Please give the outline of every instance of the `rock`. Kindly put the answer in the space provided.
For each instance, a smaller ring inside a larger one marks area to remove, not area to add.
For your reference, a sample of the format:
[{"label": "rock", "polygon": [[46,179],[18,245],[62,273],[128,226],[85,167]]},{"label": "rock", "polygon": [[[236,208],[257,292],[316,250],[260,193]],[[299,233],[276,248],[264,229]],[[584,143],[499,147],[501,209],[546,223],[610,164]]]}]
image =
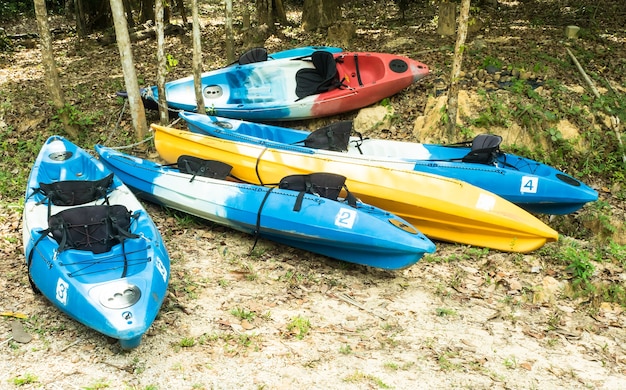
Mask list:
[{"label": "rock", "polygon": [[578,26],[570,25],[565,28],[565,34],[566,38],[570,39],[574,39],[578,38],[578,34],[580,29]]},{"label": "rock", "polygon": [[557,297],[563,287],[562,283],[550,276],[546,276],[542,281],[542,285],[538,288],[536,290],[533,295],[533,303],[535,304],[552,303],[556,302]]},{"label": "rock", "polygon": [[368,132],[384,129],[387,129],[391,127],[391,120],[394,113],[393,107],[389,106],[376,105],[374,106],[368,107],[361,109],[354,120],[354,128],[355,130],[364,134]]}]

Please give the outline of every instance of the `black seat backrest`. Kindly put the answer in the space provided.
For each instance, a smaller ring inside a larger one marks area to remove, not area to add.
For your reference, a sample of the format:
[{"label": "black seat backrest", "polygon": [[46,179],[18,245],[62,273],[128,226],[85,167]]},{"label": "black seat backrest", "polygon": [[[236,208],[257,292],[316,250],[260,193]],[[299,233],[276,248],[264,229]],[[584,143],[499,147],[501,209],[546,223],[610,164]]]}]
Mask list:
[{"label": "black seat backrest", "polygon": [[334,89],[341,85],[338,78],[338,72],[336,66],[336,62],[332,53],[321,50],[312,53],[311,58],[314,68],[307,68],[298,70],[296,74],[296,94],[300,99],[310,95],[314,95]]},{"label": "black seat backrest", "polygon": [[224,180],[231,174],[232,166],[223,162],[214,160],[208,160],[193,156],[187,155],[181,155],[178,159],[176,164],[180,172],[193,175],[190,181],[194,180],[196,176],[201,176],[216,179]]},{"label": "black seat backrest", "polygon": [[249,50],[240,56],[238,61],[239,65],[242,65],[266,61],[268,60],[268,53],[266,49],[262,47],[257,47]]},{"label": "black seat backrest", "polygon": [[131,214],[124,205],[95,205],[93,206],[83,206],[67,209],[56,214],[50,216],[48,230],[59,245],[59,252],[69,249],[90,251],[96,254],[107,252],[115,245],[128,238],[137,238],[137,235],[130,233]]},{"label": "black seat backrest", "polygon": [[499,135],[487,134],[481,134],[476,136],[472,142],[471,150],[467,155],[462,158],[462,162],[490,164],[493,163],[500,152],[499,147],[503,138]]},{"label": "black seat backrest", "polygon": [[352,121],[341,121],[320,128],[310,133],[304,141],[305,146],[312,148],[343,152],[343,151],[347,151],[351,133],[352,131]]},{"label": "black seat backrest", "polygon": [[346,198],[351,206],[356,207],[356,198],[350,193],[345,185],[346,177],[332,173],[318,172],[320,173],[302,174],[291,175],[283,178],[278,185],[280,189],[287,189],[300,192],[298,196],[293,211],[300,211],[304,194],[313,194],[325,198],[337,201],[342,189],[345,189],[348,195]]},{"label": "black seat backrest", "polygon": [[112,173],[101,179],[92,181],[86,180],[70,180],[47,183],[40,183],[39,191],[48,199],[51,204],[59,206],[71,206],[84,204],[102,198],[106,198],[108,189],[112,186],[114,175]]}]

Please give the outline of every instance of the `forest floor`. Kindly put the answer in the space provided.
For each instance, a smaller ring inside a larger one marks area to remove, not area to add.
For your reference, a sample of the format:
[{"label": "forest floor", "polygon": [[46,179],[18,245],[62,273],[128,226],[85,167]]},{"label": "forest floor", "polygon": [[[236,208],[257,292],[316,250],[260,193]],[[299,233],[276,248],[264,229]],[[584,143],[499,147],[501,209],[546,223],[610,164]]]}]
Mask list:
[{"label": "forest floor", "polygon": [[[114,341],[66,317],[42,297],[33,293],[27,279],[21,241],[21,198],[0,194],[3,206],[0,215],[0,313],[0,388],[83,389],[433,389],[622,389],[626,387],[626,315],[622,305],[568,294],[572,278],[563,264],[553,260],[563,241],[576,240],[581,251],[597,245],[593,236],[566,237],[530,254],[505,253],[439,242],[437,252],[405,270],[393,272],[345,263],[262,240],[250,256],[254,237],[145,203],[164,236],[172,260],[169,292],[160,314],[138,348],[124,352]],[[392,136],[402,139],[414,139],[413,122],[423,113],[439,79],[447,79],[455,40],[437,35],[433,10],[410,11],[402,21],[392,3],[366,2],[367,9],[343,11],[357,25],[357,35],[346,49],[358,51],[389,51],[415,58],[431,66],[433,75],[390,99],[398,117]],[[101,46],[94,37],[78,42],[74,36],[59,36],[54,43],[63,86],[77,108],[98,118],[92,134],[82,140],[86,149],[98,141],[114,146],[131,143],[133,132],[128,114],[120,116],[122,104],[114,93],[124,87],[116,45]],[[45,102],[45,81],[38,48],[24,40],[13,53],[1,55],[0,82],[3,102],[2,133],[12,128],[13,136],[4,138],[4,149],[17,145],[16,137],[42,141],[55,131],[52,111]],[[510,63],[529,61],[524,55],[540,46],[551,56],[567,62],[563,35],[564,21],[538,24],[530,10],[516,12],[514,6],[498,11],[482,11],[480,26],[467,37],[470,44],[487,44],[495,57],[508,59]],[[604,34],[594,43],[579,43],[609,49],[610,55],[594,57],[594,68],[606,70],[606,76],[624,86],[624,75],[609,72],[616,62],[626,58],[626,32],[621,24],[607,17]],[[202,11],[205,69],[224,65],[223,27],[216,4]],[[288,26],[265,41],[270,52],[301,45],[344,45],[328,40],[324,33],[306,33]],[[180,62],[167,77],[171,80],[191,74],[191,39],[189,33],[167,38],[167,51]],[[138,75],[144,84],[155,83],[154,40],[135,42],[134,51]],[[596,277],[626,282],[623,259],[613,263],[596,264]],[[32,21],[7,25],[7,34],[37,32]],[[550,75],[565,84],[586,87],[579,73]],[[623,205],[607,191],[601,191],[602,200],[623,212]],[[464,70],[477,69],[480,65],[467,58]],[[20,344],[20,329],[32,340]],[[29,170],[32,159],[13,169]],[[580,223],[574,214],[570,227]]]}]

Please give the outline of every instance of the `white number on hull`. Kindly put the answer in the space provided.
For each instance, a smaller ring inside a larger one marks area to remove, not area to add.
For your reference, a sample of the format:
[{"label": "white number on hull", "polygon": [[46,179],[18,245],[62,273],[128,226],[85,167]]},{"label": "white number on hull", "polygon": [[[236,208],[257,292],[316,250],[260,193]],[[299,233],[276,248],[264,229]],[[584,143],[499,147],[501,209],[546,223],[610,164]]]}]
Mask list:
[{"label": "white number on hull", "polygon": [[352,229],[354,223],[356,219],[356,214],[357,216],[356,210],[352,209],[345,208],[341,208],[337,214],[335,220],[335,225],[341,227]]}]

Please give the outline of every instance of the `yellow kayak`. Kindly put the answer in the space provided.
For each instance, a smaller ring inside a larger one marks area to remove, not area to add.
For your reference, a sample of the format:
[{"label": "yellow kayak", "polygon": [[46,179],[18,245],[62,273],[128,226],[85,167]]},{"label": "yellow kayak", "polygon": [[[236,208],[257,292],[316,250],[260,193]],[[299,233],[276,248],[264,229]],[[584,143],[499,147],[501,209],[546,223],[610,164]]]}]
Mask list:
[{"label": "yellow kayak", "polygon": [[331,172],[345,176],[348,189],[362,201],[386,210],[405,219],[432,239],[484,247],[511,252],[529,252],[558,239],[558,233],[535,217],[512,203],[492,193],[461,181],[427,173],[382,167],[373,162],[341,156],[331,157],[292,151],[283,149],[279,150],[257,145],[220,139],[183,130],[152,124],[156,148],[161,157],[169,163],[175,163],[180,155],[190,155],[222,161],[232,166],[232,175],[246,182],[275,186],[286,175],[319,172]]}]

